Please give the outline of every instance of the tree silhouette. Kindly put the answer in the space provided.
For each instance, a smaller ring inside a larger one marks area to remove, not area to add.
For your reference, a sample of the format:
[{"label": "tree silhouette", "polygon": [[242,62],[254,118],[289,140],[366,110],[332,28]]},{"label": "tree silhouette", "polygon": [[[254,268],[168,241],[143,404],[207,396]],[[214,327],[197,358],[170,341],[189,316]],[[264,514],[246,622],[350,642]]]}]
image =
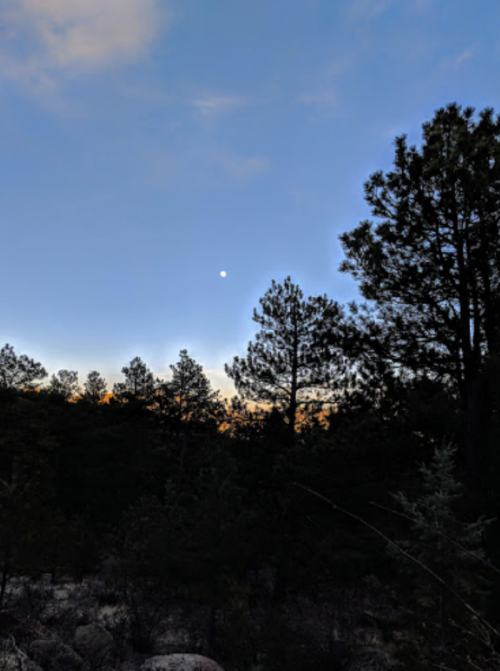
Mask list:
[{"label": "tree silhouette", "polygon": [[483,368],[488,357],[497,356],[499,351],[500,306],[500,121],[490,109],[483,110],[476,122],[473,117],[474,110],[453,104],[437,111],[432,121],[423,125],[423,143],[421,149],[408,145],[405,136],[397,137],[393,171],[386,173],[380,171],[373,174],[365,185],[365,197],[379,223],[364,222],[340,238],[347,256],[340,270],[351,273],[359,282],[362,294],[375,304],[374,318],[366,331],[382,356],[393,365],[440,380],[450,380],[459,392],[467,413],[467,455],[469,478],[474,489],[479,489],[477,473],[481,460],[480,452],[488,417],[487,393],[481,379]]},{"label": "tree silhouette", "polygon": [[206,432],[208,423],[217,419],[223,408],[218,391],[214,391],[209,380],[203,371],[202,366],[189,356],[187,350],[181,350],[178,363],[170,366],[172,373],[172,379],[160,384],[155,399],[162,429],[162,441],[165,445],[172,433],[180,444],[179,469],[180,477],[183,476],[186,456],[189,442],[196,427]]},{"label": "tree silhouette", "polygon": [[104,399],[107,389],[107,383],[105,379],[101,377],[100,373],[97,371],[92,371],[88,373],[87,379],[84,385],[84,398],[85,398],[93,403],[99,403]]},{"label": "tree silhouette", "polygon": [[288,276],[282,285],[273,281],[271,287],[260,301],[261,310],[254,309],[253,320],[261,327],[254,341],[249,343],[246,358],[235,357],[231,365],[226,364],[225,370],[242,396],[252,401],[273,403],[285,409],[290,441],[295,433],[298,406],[310,403],[327,403],[333,400],[336,384],[345,368],[345,360],[339,347],[344,317],[341,307],[325,296],[309,297],[306,301],[301,290]]},{"label": "tree silhouette", "polygon": [[[435,449],[430,465],[422,464],[419,469],[421,479],[419,497],[411,499],[401,492],[394,496],[404,518],[412,522],[411,529],[407,530],[408,538],[388,547],[388,552],[397,561],[403,584],[409,579],[411,609],[415,616],[415,621],[425,625],[411,644],[423,664],[438,666],[449,660],[448,667],[456,659],[458,650],[465,647],[467,652],[472,653],[472,636],[465,636],[470,613],[450,595],[450,588],[465,598],[484,599],[485,578],[478,576],[479,562],[483,559],[482,540],[489,522],[482,517],[474,521],[462,521],[457,515],[456,504],[463,496],[462,486],[455,476],[455,448],[450,445]],[[422,571],[421,565],[428,567],[434,574],[444,578],[446,585],[436,581],[432,574]],[[405,551],[419,562],[410,561],[398,548]]]},{"label": "tree silhouette", "polygon": [[186,349],[180,351],[180,358],[178,363],[170,366],[172,373],[172,379],[164,385],[171,394],[176,411],[180,420],[187,423],[202,420],[214,415],[220,406],[219,392],[213,390],[209,380],[203,371],[203,367],[189,356]]},{"label": "tree silhouette", "polygon": [[125,381],[120,383],[113,384],[113,394],[120,400],[148,400],[154,392],[155,386],[154,376],[140,357],[135,357],[128,366],[123,367],[121,372],[125,375]]},{"label": "tree silhouette", "polygon": [[254,341],[249,343],[246,358],[235,357],[232,364],[224,368],[242,396],[253,401],[270,403],[284,410],[287,420],[285,440],[287,454],[281,464],[275,502],[280,520],[280,544],[276,559],[276,574],[273,595],[275,601],[279,603],[285,600],[289,584],[293,542],[296,537],[298,514],[294,496],[288,484],[292,479],[296,461],[290,457],[294,452],[298,407],[313,403],[321,406],[334,400],[338,382],[345,371],[345,359],[340,347],[344,317],[341,307],[325,296],[309,297],[306,301],[301,290],[288,276],[282,285],[273,281],[271,287],[260,301],[261,311],[254,310],[253,319],[260,327]]},{"label": "tree silhouette", "polygon": [[38,380],[45,378],[48,374],[42,364],[37,362],[25,355],[16,356],[14,349],[11,345],[7,344],[0,350],[0,388],[16,389],[21,390],[34,387]]},{"label": "tree silhouette", "polygon": [[78,382],[78,373],[75,371],[71,371],[63,369],[56,374],[52,376],[49,386],[49,391],[54,394],[64,398],[66,401],[77,396],[80,392]]}]

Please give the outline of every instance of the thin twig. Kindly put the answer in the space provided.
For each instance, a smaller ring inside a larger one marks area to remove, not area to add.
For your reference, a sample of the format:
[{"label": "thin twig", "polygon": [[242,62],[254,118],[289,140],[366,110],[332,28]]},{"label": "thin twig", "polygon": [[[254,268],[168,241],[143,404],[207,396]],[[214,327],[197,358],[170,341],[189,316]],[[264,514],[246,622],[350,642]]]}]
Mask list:
[{"label": "thin twig", "polygon": [[491,631],[500,638],[500,633],[477,611],[441,577],[417,558],[407,552],[378,529],[362,518],[355,514],[339,506],[323,495],[297,482],[292,482],[291,484],[308,492],[332,506],[334,510],[337,510],[343,514],[361,523],[387,542],[391,546],[395,548],[404,556],[411,561],[417,564],[423,570],[430,575],[446,589],[475,617],[479,620]]},{"label": "thin twig", "polygon": [[417,522],[433,530],[463,552],[469,555],[500,575],[500,570],[495,566],[484,559],[484,558],[469,550],[453,539],[445,533],[437,529],[430,524],[412,517],[403,513],[372,501],[369,504],[415,523]]},{"label": "thin twig", "polygon": [[478,665],[471,660],[467,658],[462,657],[464,656],[455,655],[458,659],[468,664],[478,671],[484,671],[486,670],[482,667]]}]

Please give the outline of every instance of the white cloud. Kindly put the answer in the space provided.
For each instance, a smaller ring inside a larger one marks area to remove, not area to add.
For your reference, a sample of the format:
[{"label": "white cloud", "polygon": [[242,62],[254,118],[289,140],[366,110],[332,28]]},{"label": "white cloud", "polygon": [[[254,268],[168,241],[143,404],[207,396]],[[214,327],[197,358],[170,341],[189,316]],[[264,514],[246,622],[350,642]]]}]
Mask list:
[{"label": "white cloud", "polygon": [[469,59],[473,58],[473,51],[470,47],[460,54],[459,55],[455,60],[455,64],[458,68],[464,62]]},{"label": "white cloud", "polygon": [[192,105],[200,112],[203,117],[210,117],[218,115],[246,105],[247,101],[246,99],[238,96],[214,95],[205,95],[193,100]]},{"label": "white cloud", "polygon": [[62,74],[70,77],[81,72],[90,72],[139,60],[147,54],[169,16],[161,6],[161,0],[3,0],[0,6],[0,21],[5,35],[0,53],[0,76],[40,84]]},{"label": "white cloud", "polygon": [[400,0],[352,0],[348,9],[348,17],[354,20],[369,20],[387,11],[392,5],[396,4]]},{"label": "white cloud", "polygon": [[444,58],[439,64],[440,69],[444,71],[459,71],[465,62],[473,58],[474,58],[474,51],[472,47],[468,47],[461,52],[457,55]]}]

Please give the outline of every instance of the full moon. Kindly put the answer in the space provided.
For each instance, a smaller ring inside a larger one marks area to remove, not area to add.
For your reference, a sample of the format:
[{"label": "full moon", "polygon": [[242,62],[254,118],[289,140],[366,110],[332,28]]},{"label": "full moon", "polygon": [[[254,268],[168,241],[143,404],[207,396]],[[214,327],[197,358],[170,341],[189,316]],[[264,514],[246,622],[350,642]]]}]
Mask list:
[{"label": "full moon", "polygon": [[224,277],[228,276],[227,275],[226,271],[221,271],[220,274],[220,276],[224,278]]}]

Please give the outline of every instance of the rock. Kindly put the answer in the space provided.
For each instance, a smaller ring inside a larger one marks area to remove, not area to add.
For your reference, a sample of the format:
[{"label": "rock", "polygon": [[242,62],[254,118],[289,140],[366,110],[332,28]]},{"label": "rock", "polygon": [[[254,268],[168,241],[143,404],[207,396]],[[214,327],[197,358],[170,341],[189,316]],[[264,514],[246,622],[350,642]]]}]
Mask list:
[{"label": "rock", "polygon": [[44,671],[36,663],[29,659],[27,654],[17,646],[13,635],[0,641],[2,649],[0,656],[1,660],[1,671]]},{"label": "rock", "polygon": [[1,667],[2,671],[43,671],[43,669],[31,660],[18,656],[10,654],[2,656],[2,665]]},{"label": "rock", "polygon": [[188,629],[179,627],[170,627],[160,635],[154,639],[151,651],[155,656],[161,656],[170,655],[174,653],[180,653],[186,650],[190,650],[197,653],[205,651],[197,646],[193,635]]},{"label": "rock", "polygon": [[365,650],[351,659],[344,668],[344,671],[397,671],[400,667],[398,662],[382,651],[376,650]]},{"label": "rock", "polygon": [[[23,668],[21,665],[21,668],[25,671],[43,671],[43,669],[34,662],[31,660],[26,661]],[[19,669],[19,666],[17,666],[16,669]]]},{"label": "rock", "polygon": [[33,660],[47,671],[60,671],[62,668],[65,671],[78,671],[81,669],[83,662],[82,658],[70,647],[56,641],[46,640],[35,640],[30,645],[28,651]]},{"label": "rock", "polygon": [[111,647],[113,643],[113,637],[108,631],[99,625],[95,624],[90,624],[77,627],[74,634],[74,647],[83,658],[90,657],[100,656],[106,653]]},{"label": "rock", "polygon": [[141,671],[224,671],[215,661],[198,654],[179,653],[177,654],[155,656],[145,661],[141,667]]}]

